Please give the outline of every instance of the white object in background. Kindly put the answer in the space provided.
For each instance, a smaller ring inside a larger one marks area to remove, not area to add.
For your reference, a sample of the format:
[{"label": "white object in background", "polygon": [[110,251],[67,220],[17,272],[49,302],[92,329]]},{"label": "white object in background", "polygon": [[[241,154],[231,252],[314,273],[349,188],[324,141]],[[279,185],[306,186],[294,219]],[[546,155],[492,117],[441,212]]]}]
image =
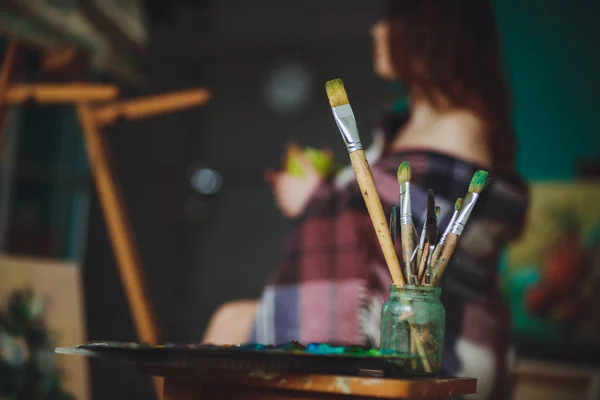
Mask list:
[{"label": "white object in background", "polygon": [[290,61],[286,61],[278,64],[272,69],[267,78],[264,88],[265,96],[268,107],[275,111],[285,114],[291,114],[299,112],[308,102],[312,91],[312,76],[307,67],[300,62]]}]

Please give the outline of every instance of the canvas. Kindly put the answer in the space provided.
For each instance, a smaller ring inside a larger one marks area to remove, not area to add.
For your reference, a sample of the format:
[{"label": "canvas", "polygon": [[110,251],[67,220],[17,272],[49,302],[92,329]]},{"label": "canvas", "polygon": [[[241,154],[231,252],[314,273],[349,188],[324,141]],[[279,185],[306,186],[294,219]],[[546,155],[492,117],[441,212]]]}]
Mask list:
[{"label": "canvas", "polygon": [[[45,322],[49,332],[53,333],[56,346],[71,346],[85,342],[84,306],[82,295],[82,288],[79,265],[73,263],[54,260],[6,256],[2,255],[0,259],[0,305],[4,309],[7,300],[16,289],[30,289],[42,300],[45,307],[44,316]],[[68,357],[57,355],[58,366],[64,373],[62,381],[67,391],[74,395],[77,400],[89,400],[88,366],[85,357]]]}]

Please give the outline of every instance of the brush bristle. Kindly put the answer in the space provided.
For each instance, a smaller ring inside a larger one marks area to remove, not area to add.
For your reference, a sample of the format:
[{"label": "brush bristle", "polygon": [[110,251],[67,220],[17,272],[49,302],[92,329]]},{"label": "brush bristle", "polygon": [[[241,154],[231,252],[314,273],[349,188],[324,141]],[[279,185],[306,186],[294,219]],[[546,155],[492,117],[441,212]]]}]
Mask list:
[{"label": "brush bristle", "polygon": [[435,209],[435,211],[436,221],[440,220],[439,219],[439,217],[441,213],[441,208],[440,206],[436,206]]},{"label": "brush bristle", "polygon": [[334,79],[326,82],[326,91],[329,101],[331,108],[337,107],[343,105],[349,104],[347,93],[346,93],[343,81],[340,79]]},{"label": "brush bristle", "polygon": [[488,176],[489,176],[488,172],[481,170],[477,170],[474,174],[470,183],[469,188],[469,192],[477,193],[480,194],[485,187],[488,181]]},{"label": "brush bristle", "polygon": [[454,210],[459,211],[462,207],[463,200],[462,198],[458,198],[455,203]]},{"label": "brush bristle", "polygon": [[410,181],[411,177],[411,168],[410,163],[405,161],[400,164],[398,168],[397,175],[398,182],[402,185],[402,184]]}]

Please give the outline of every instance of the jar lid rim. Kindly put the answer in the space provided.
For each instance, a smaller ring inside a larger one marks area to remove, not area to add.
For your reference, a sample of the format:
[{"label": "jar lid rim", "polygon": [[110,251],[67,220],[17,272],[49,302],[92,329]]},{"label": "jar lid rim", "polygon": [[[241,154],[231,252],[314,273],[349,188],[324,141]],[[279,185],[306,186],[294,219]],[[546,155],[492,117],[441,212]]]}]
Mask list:
[{"label": "jar lid rim", "polygon": [[437,286],[415,285],[409,285],[411,284],[403,285],[395,284],[391,283],[390,286],[390,291],[397,291],[401,290],[406,291],[419,291],[429,293],[441,293],[441,287]]}]

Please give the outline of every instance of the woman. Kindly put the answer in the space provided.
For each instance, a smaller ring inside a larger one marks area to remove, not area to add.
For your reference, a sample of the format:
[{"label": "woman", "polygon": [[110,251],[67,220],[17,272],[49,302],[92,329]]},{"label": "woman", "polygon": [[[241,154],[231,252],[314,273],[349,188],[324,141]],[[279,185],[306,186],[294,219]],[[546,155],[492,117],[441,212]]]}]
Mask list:
[{"label": "woman", "polygon": [[[509,368],[509,312],[500,292],[497,269],[502,248],[522,230],[527,203],[527,190],[515,171],[515,138],[511,127],[509,93],[503,77],[495,24],[490,5],[485,0],[389,0],[383,18],[372,28],[375,50],[375,72],[383,79],[403,81],[408,91],[410,111],[407,115],[387,115],[381,125],[387,139],[384,151],[372,170],[385,210],[398,200],[396,169],[403,160],[412,164],[413,216],[418,227],[423,223],[426,190],[432,188],[436,194],[436,203],[442,206],[441,229],[448,223],[454,200],[466,193],[472,174],[478,169],[489,170],[494,179],[481,197],[442,282],[442,298],[447,314],[444,374],[478,377],[478,398],[502,398],[509,386],[505,384]],[[278,204],[286,216],[299,217],[298,226],[291,234],[284,249],[282,261],[261,297],[250,340],[266,343],[279,343],[288,341],[378,344],[381,305],[387,297],[390,278],[355,180],[343,185],[323,180],[304,159],[305,177],[301,179],[279,172],[269,174]]]}]

